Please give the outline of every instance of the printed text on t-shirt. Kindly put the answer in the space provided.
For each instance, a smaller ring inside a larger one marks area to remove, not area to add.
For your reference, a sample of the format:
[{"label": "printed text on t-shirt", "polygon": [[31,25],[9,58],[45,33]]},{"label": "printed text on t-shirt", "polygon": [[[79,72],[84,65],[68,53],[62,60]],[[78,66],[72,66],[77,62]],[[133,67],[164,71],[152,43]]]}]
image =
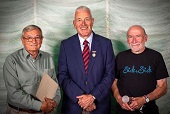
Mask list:
[{"label": "printed text on t-shirt", "polygon": [[140,74],[147,73],[151,73],[152,71],[151,66],[146,67],[144,66],[140,66],[139,69],[135,69],[135,66],[129,67],[130,66],[125,66],[123,72],[124,73],[135,73]]}]

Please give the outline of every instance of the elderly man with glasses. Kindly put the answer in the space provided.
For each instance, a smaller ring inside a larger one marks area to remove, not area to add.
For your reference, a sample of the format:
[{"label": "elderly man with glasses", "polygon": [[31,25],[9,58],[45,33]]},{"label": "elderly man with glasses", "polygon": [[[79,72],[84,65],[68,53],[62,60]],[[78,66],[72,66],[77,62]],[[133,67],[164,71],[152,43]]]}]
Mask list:
[{"label": "elderly man with glasses", "polygon": [[50,54],[46,52],[40,50],[43,39],[42,31],[38,26],[34,25],[29,25],[23,29],[22,34],[21,40],[24,47],[24,48],[21,49],[9,55],[6,59],[3,68],[3,74],[6,87],[7,91],[7,104],[8,102],[6,113],[9,114],[26,114],[30,113],[41,114],[49,113],[53,111],[59,103],[61,97],[60,92],[60,88],[57,89],[54,99],[45,98],[44,101],[37,100],[36,93],[39,85],[44,71],[55,81],[58,83],[56,76],[54,64],[53,60]]}]

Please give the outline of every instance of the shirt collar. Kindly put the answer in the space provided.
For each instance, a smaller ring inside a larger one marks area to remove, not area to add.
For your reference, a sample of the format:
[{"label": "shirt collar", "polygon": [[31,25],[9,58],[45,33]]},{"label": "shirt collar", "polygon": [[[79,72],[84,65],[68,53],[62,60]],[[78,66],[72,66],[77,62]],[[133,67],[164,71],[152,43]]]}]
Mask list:
[{"label": "shirt collar", "polygon": [[[27,49],[23,48],[23,57],[26,59],[30,57],[30,54],[25,50]],[[42,54],[41,50],[39,50],[39,53],[37,57],[41,56]]]},{"label": "shirt collar", "polygon": [[[89,43],[91,46],[93,35],[93,31],[90,36],[86,39]],[[79,39],[80,41],[80,43],[82,46],[85,39],[83,38],[78,34]]]}]

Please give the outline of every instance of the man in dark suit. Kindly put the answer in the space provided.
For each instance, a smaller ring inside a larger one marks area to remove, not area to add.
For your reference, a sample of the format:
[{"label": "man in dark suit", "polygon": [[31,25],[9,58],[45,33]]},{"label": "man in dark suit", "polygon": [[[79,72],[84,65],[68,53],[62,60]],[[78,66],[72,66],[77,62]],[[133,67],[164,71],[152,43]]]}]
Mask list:
[{"label": "man in dark suit", "polygon": [[98,114],[110,114],[110,89],[114,79],[114,54],[111,41],[104,37],[96,34],[92,31],[92,27],[94,22],[94,18],[92,17],[91,12],[89,8],[85,6],[81,6],[76,9],[73,24],[78,33],[61,42],[61,44],[58,65],[58,77],[59,83],[62,88],[63,92],[62,113],[65,114],[75,114],[73,113],[79,114],[83,113]]}]

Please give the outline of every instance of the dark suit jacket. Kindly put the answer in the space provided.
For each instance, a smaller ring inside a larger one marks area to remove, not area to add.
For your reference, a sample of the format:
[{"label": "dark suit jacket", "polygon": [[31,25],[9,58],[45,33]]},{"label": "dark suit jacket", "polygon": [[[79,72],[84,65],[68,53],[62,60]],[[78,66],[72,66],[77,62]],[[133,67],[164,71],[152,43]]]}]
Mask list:
[{"label": "dark suit jacket", "polygon": [[[62,88],[63,92],[62,113],[65,114],[81,114],[82,110],[80,106],[79,106],[77,102],[79,100],[75,97],[84,94],[91,94],[96,97],[95,103],[97,107],[94,111],[91,112],[91,114],[110,114],[110,90],[112,83],[114,79],[114,69],[115,59],[113,51],[112,44],[110,40],[94,33],[93,32],[93,36],[91,48],[89,65],[87,74],[85,74],[83,61],[81,48],[80,46],[80,42],[77,34],[67,39],[62,41],[61,44],[59,57],[58,66],[58,77],[59,83]],[[95,52],[96,56],[94,58],[92,55],[92,51],[97,51]]]}]

